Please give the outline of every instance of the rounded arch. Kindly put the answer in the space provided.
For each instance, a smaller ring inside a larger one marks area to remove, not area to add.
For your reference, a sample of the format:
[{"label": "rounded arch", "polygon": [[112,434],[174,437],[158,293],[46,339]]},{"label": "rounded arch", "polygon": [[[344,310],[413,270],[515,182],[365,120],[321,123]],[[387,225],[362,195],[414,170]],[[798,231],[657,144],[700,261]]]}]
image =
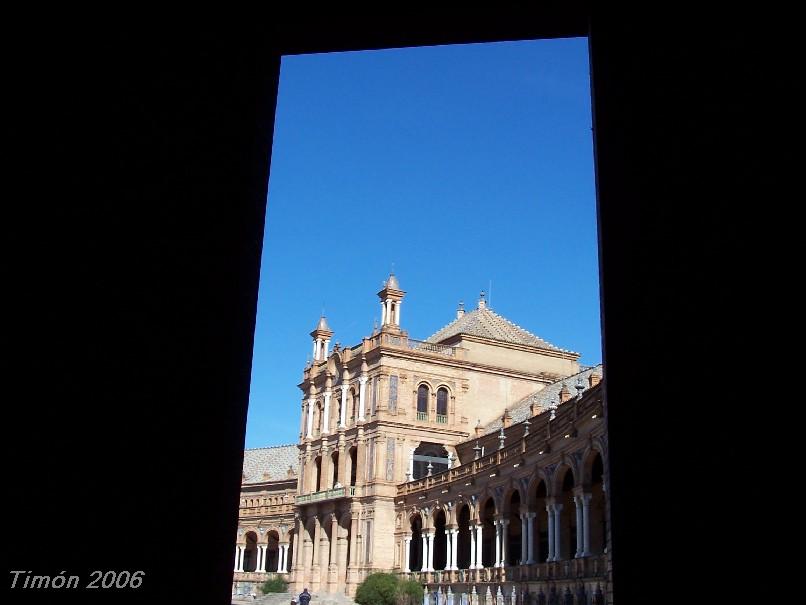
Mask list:
[{"label": "rounded arch", "polygon": [[471,533],[472,516],[473,512],[471,504],[463,499],[460,499],[455,506],[454,510],[458,527],[457,548],[457,554],[456,556],[458,569],[467,569],[470,567],[471,555],[470,551],[472,542],[470,533]]},{"label": "rounded arch", "polygon": [[564,461],[557,466],[552,475],[548,486],[550,496],[559,497],[562,493],[564,484],[568,482],[567,476],[570,472],[570,479],[573,483],[572,487],[577,485],[577,480],[578,474],[572,465],[568,461]]},{"label": "rounded arch", "polygon": [[258,549],[258,541],[257,532],[250,529],[246,531],[244,535],[245,549],[243,563],[243,570],[246,572],[254,572],[257,568],[258,559],[257,555]]},{"label": "rounded arch", "polygon": [[589,490],[592,482],[593,470],[593,466],[598,456],[599,462],[604,468],[605,457],[600,444],[594,443],[586,448],[582,455],[582,460],[580,472],[581,478],[580,482],[583,488]]},{"label": "rounded arch", "polygon": [[417,418],[420,420],[427,420],[430,401],[430,395],[433,390],[432,386],[426,381],[421,381],[417,383],[416,394],[416,402]]},{"label": "rounded arch", "polygon": [[419,571],[423,569],[423,555],[422,540],[424,524],[424,516],[422,511],[412,510],[409,514],[409,525],[411,533],[411,538],[409,546],[409,568],[413,571]]},{"label": "rounded arch", "polygon": [[491,495],[487,495],[481,500],[479,520],[482,527],[482,565],[485,567],[494,567],[496,550],[495,546],[496,534],[495,522],[499,514],[495,498]]},{"label": "rounded arch", "polygon": [[436,391],[436,413],[439,418],[439,416],[447,418],[449,411],[450,391],[446,385],[439,385]]}]

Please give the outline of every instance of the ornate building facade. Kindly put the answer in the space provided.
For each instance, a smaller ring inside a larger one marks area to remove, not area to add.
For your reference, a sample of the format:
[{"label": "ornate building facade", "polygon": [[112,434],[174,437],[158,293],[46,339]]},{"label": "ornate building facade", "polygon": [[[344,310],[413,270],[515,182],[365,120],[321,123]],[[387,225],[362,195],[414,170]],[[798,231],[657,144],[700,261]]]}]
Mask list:
[{"label": "ornate building facade", "polygon": [[376,571],[393,571],[420,581],[436,603],[550,602],[571,597],[575,603],[605,602],[610,589],[606,485],[607,447],[601,366],[580,369],[577,353],[557,347],[493,312],[482,295],[475,310],[465,311],[461,304],[453,321],[425,340],[413,340],[401,326],[401,310],[405,294],[392,274],[379,293],[383,325],[354,347],[329,349],[333,333],[323,316],[312,333],[313,359],[303,371],[299,443],[246,451],[235,565],[235,592],[244,592],[273,573],[284,575],[295,592],[307,587],[314,593],[353,594],[364,577]]}]

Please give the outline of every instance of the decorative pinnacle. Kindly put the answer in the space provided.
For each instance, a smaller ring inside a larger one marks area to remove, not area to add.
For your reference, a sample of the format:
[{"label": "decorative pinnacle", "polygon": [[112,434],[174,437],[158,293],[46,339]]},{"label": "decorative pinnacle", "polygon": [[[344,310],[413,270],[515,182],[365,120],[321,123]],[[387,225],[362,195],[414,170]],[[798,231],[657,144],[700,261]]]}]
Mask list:
[{"label": "decorative pinnacle", "polygon": [[506,438],[505,434],[504,433],[504,427],[502,426],[500,430],[500,433],[498,438],[499,440],[499,449],[503,449],[504,447],[504,442]]},{"label": "decorative pinnacle", "polygon": [[474,459],[479,459],[481,455],[481,451],[482,449],[479,445],[479,441],[477,440],[475,445],[473,449],[474,453]]},{"label": "decorative pinnacle", "polygon": [[528,436],[529,435],[530,427],[531,423],[528,417],[527,417],[523,424],[525,429],[524,433],[524,437]]}]

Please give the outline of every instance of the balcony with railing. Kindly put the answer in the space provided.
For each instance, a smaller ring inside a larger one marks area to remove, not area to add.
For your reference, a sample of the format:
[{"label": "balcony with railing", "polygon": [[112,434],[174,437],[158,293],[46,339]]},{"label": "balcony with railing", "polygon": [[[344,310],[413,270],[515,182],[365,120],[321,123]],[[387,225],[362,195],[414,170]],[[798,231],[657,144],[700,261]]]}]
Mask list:
[{"label": "balcony with railing", "polygon": [[368,340],[370,350],[380,346],[405,350],[460,359],[464,358],[464,349],[460,347],[456,347],[412,339],[404,336],[386,333],[379,333]]},{"label": "balcony with railing", "polygon": [[296,504],[304,504],[329,500],[352,497],[359,495],[357,486],[342,486],[344,487],[334,488],[308,494],[300,495],[296,497]]},{"label": "balcony with railing", "polygon": [[428,413],[426,412],[422,412],[418,411],[417,414],[417,420],[420,421],[428,421]]}]

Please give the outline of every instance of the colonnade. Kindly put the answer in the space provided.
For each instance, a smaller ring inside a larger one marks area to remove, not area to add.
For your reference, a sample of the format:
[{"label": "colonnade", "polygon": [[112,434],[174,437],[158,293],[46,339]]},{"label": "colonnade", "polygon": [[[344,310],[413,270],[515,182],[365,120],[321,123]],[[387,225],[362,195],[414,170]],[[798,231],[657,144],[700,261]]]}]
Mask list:
[{"label": "colonnade", "polygon": [[[287,543],[278,544],[278,553],[277,566],[276,570],[266,570],[268,545],[256,545],[257,557],[257,562],[255,572],[266,572],[287,573],[289,544]],[[247,551],[246,546],[241,545],[237,545],[235,551],[235,563],[234,572],[244,572],[244,564]]]},{"label": "colonnade", "polygon": [[[547,532],[548,536],[547,553],[543,553],[546,562],[558,561],[567,558],[581,558],[596,554],[591,551],[591,520],[590,511],[591,493],[581,493],[574,496],[576,527],[576,545],[569,557],[562,556],[562,541],[565,536],[561,516],[564,504],[550,500],[546,505]],[[537,512],[526,511],[519,514],[522,534],[520,562],[527,565],[538,563],[538,555],[535,550],[537,527]],[[497,515],[492,521],[495,533],[493,568],[508,567],[510,519],[503,515]],[[483,551],[483,522],[473,522],[468,525],[469,535],[469,569],[483,569],[483,555],[488,553]],[[421,549],[423,565],[422,571],[435,571],[433,563],[434,543],[437,530],[433,528],[428,528],[421,531]],[[444,528],[446,538],[447,556],[444,570],[458,570],[458,526]],[[410,572],[413,536],[405,535],[404,572]]]}]

